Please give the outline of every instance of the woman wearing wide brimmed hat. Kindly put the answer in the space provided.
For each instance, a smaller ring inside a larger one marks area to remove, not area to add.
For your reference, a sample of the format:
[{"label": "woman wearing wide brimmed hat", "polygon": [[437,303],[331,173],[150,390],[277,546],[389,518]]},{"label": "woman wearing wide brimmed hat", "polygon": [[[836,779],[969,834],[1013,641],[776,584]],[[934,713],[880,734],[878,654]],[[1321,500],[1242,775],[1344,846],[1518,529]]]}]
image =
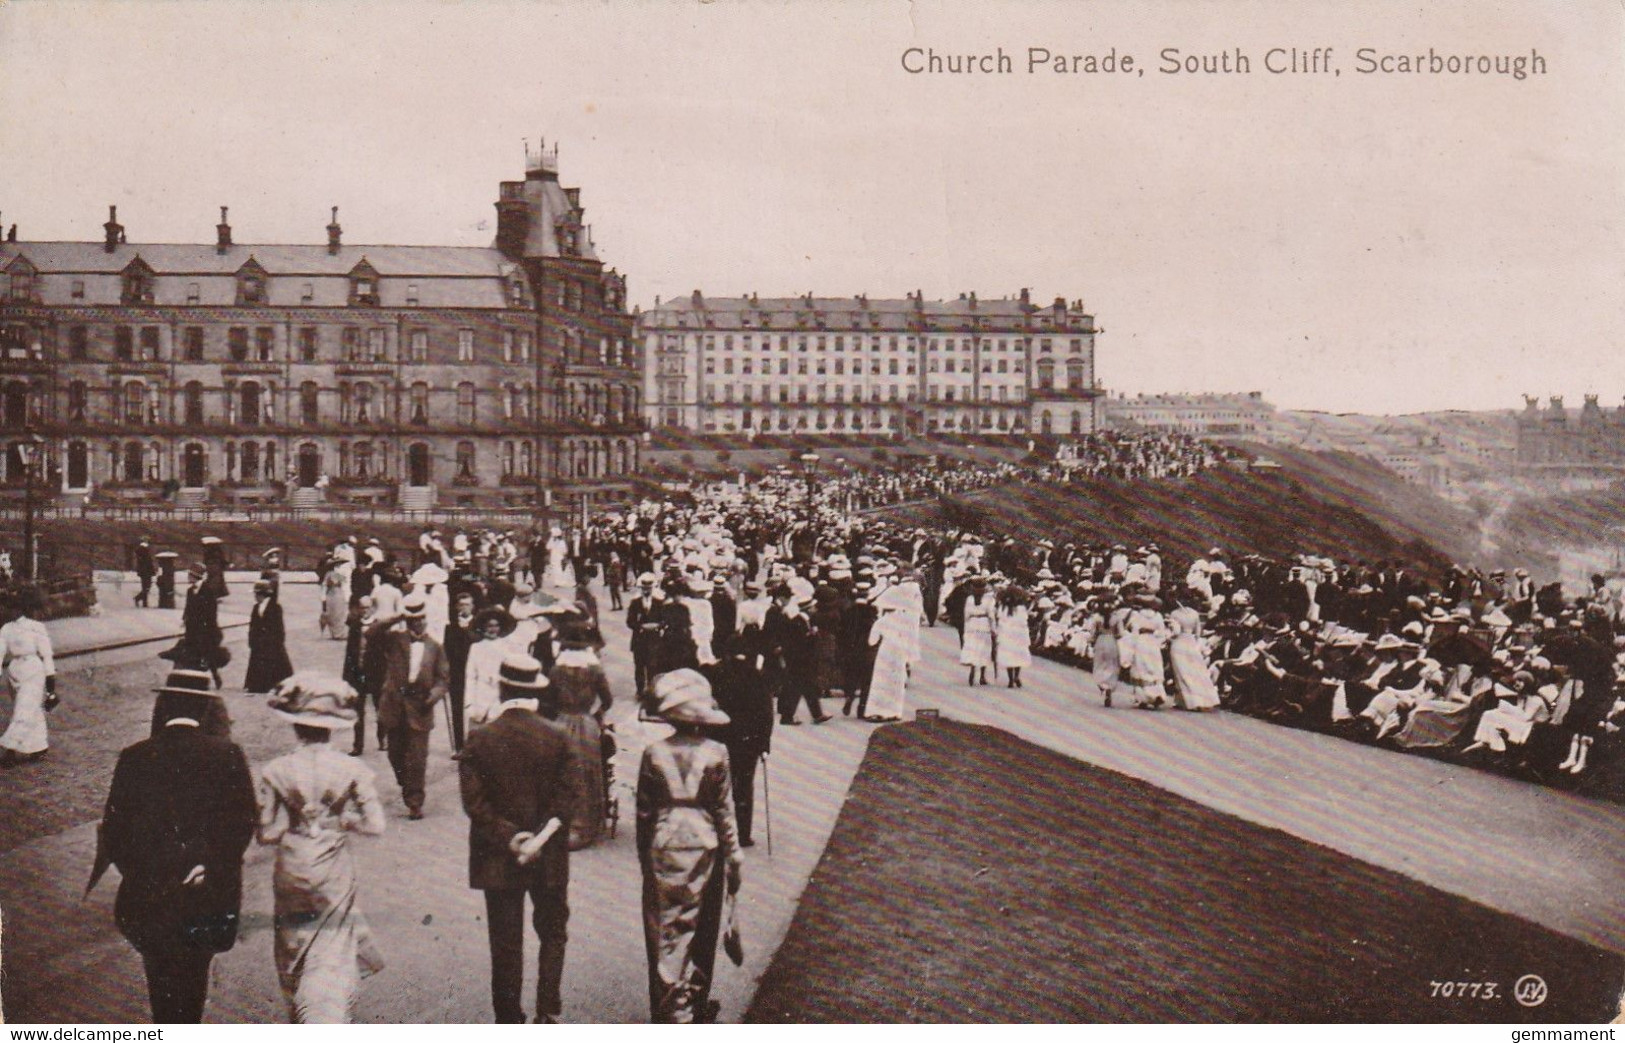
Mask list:
[{"label": "woman wearing wide brimmed hat", "polygon": [[651,743],[643,753],[637,793],[637,843],[643,874],[643,907],[652,1019],[664,1023],[710,1022],[716,1018],[717,1006],[710,998],[717,943],[724,917],[725,898],[738,891],[742,861],[732,801],[728,754],[724,745],[705,737],[705,729],[730,722],[714,701],[709,682],[696,671],[684,668],[658,676],[653,684],[653,714],[674,727],[674,735]]},{"label": "woman wearing wide brimmed hat", "polygon": [[575,851],[597,842],[606,819],[606,791],[603,764],[603,718],[613,701],[606,673],[593,646],[595,628],[585,619],[570,619],[561,623],[559,634],[561,649],[546,677],[557,724],[569,737],[576,754],[575,769],[578,779],[578,797],[569,826],[569,847]]},{"label": "woman wearing wide brimmed hat", "polygon": [[989,591],[987,578],[982,573],[975,573],[966,580],[970,592],[963,605],[963,640],[958,661],[969,668],[967,684],[974,685],[978,683],[987,685],[987,669],[994,666],[994,618],[995,612],[994,595]]},{"label": "woman wearing wide brimmed hat", "polygon": [[498,685],[502,661],[511,652],[529,652],[512,639],[517,624],[511,614],[503,608],[492,606],[475,613],[469,628],[476,641],[469,647],[465,667],[463,699],[466,729],[470,730],[484,723],[495,713],[500,700]]},{"label": "woman wearing wide brimmed hat", "polygon": [[258,790],[260,843],[279,845],[273,882],[275,909],[274,955],[280,981],[294,1023],[343,1023],[351,1021],[361,979],[383,968],[383,963],[357,899],[357,874],[345,837],[349,831],[378,836],[386,823],[370,768],[328,745],[332,730],[349,730],[356,724],[358,695],[339,678],[303,671],[284,680],[267,702],[275,714],[292,724],[301,746],[265,766]]}]

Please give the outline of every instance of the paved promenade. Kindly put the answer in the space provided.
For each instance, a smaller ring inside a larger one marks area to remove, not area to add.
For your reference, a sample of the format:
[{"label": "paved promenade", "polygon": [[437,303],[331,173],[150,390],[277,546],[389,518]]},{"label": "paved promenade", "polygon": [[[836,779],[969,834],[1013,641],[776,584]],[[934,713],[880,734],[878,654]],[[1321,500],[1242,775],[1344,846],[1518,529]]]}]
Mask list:
[{"label": "paved promenade", "polygon": [[[1625,809],[1499,777],[1232,716],[1102,709],[1085,673],[1041,661],[1025,672],[1027,688],[965,687],[952,630],[926,630],[925,661],[911,686],[909,708],[936,707],[947,717],[992,725],[1072,756],[1138,777],[1215,808],[1285,831],[1616,951],[1625,951],[1625,914],[1618,885],[1625,876]],[[368,751],[391,815],[385,836],[355,840],[363,901],[390,966],[362,988],[361,1020],[476,1022],[490,1020],[483,902],[466,884],[466,829],[443,725],[433,740],[427,819],[407,822],[382,755]],[[139,961],[112,927],[113,875],[86,900],[79,898],[94,849],[94,821],[87,821],[0,853],[0,899],[5,902],[6,1014],[12,1020],[140,1021],[146,1016]],[[719,959],[718,997],[726,1020],[740,1017],[820,856],[874,725],[839,718],[826,726],[777,729],[771,760],[773,851],[769,855],[764,827],[748,856],[740,908],[748,959],[740,970]],[[630,794],[639,752],[656,727],[635,721],[625,629],[606,607],[607,665],[619,702],[610,715],[620,729],[623,824],[619,836],[572,857],[571,935],[565,980],[565,1020],[636,1023],[648,1018]],[[244,874],[248,928],[234,950],[217,961],[209,1021],[259,1021],[285,1018],[271,960],[270,852],[255,848]],[[296,663],[337,670],[343,645],[312,637],[316,590],[294,585],[285,594]],[[260,699],[227,693],[239,732],[260,729],[285,748]],[[229,633],[237,663],[246,659],[241,628]],[[11,778],[0,776],[0,797],[14,807]],[[134,687],[120,697],[146,705],[151,695]]]}]

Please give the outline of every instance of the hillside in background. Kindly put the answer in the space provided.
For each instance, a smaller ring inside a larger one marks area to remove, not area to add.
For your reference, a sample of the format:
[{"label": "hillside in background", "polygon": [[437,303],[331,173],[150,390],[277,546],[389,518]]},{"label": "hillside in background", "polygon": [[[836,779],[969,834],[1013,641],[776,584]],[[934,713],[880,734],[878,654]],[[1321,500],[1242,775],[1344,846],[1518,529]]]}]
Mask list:
[{"label": "hillside in background", "polygon": [[1250,451],[1280,466],[1246,471],[1219,469],[1188,479],[1149,482],[1091,481],[1065,487],[1015,485],[952,498],[944,505],[917,505],[890,512],[904,522],[976,526],[1030,540],[1047,537],[1082,542],[1158,543],[1166,557],[1186,562],[1217,544],[1233,555],[1255,553],[1273,557],[1310,553],[1357,561],[1401,559],[1437,569],[1453,561],[1473,561],[1477,546],[1477,525],[1468,514],[1367,459],[1345,454],[1249,446]]}]

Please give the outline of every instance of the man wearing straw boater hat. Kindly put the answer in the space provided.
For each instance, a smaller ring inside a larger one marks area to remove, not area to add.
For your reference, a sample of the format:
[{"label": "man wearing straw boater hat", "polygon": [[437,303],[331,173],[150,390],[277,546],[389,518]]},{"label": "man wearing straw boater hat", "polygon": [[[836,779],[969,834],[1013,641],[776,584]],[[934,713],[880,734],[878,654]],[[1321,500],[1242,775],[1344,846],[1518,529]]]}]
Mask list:
[{"label": "man wearing straw boater hat", "polygon": [[378,722],[387,739],[389,758],[411,820],[422,819],[429,736],[433,729],[437,704],[446,697],[449,687],[449,666],[441,645],[427,634],[426,600],[416,592],[402,600],[401,611],[406,629],[383,632],[381,680],[378,691]]},{"label": "man wearing straw boater hat", "polygon": [[567,826],[579,797],[575,755],[564,731],[549,724],[539,714],[539,696],[548,683],[536,658],[515,652],[504,659],[499,670],[499,707],[493,721],[470,733],[458,759],[462,802],[470,820],[470,887],[485,892],[495,1020],[499,1023],[523,1023],[522,1002],[525,897],[532,899],[532,924],[539,938],[536,1022],[554,1022],[561,1010],[560,986],[567,938],[569,854]]},{"label": "man wearing straw boater hat", "polygon": [[208,725],[224,716],[209,672],[175,668],[157,691],[152,736],[123,750],[118,759],[98,837],[97,863],[86,892],[93,888],[108,865],[117,866],[122,877],[114,907],[116,926],[142,956],[155,1023],[199,1023],[205,1007],[212,957],[234,947],[239,919],[243,854],[253,836],[257,814],[253,782],[243,750]]}]

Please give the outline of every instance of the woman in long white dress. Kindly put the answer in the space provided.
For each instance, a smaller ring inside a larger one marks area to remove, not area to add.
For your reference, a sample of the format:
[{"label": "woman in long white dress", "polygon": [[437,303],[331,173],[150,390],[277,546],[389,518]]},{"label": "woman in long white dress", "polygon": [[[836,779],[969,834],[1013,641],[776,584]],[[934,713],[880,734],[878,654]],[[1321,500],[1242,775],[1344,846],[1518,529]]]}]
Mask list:
[{"label": "woman in long white dress", "polygon": [[1176,704],[1182,709],[1196,711],[1212,710],[1219,706],[1219,697],[1202,640],[1202,620],[1197,610],[1188,605],[1182,605],[1168,615],[1173,635],[1169,645],[1169,658],[1175,685]]},{"label": "woman in long white dress", "polygon": [[321,628],[331,640],[347,640],[348,634],[350,579],[355,567],[351,562],[339,561],[331,566],[323,578],[323,610],[320,619]]},{"label": "woman in long white dress", "polygon": [[49,747],[46,711],[47,696],[54,698],[54,662],[51,640],[44,624],[35,618],[43,612],[43,599],[33,587],[26,587],[18,594],[16,604],[19,616],[0,628],[0,648],[13,692],[13,710],[10,724],[0,739],[0,767],[40,759]]},{"label": "woman in long white dress", "polygon": [[301,746],[265,766],[258,790],[260,843],[279,845],[273,879],[275,918],[274,956],[290,1019],[297,1023],[346,1023],[352,1020],[361,979],[382,969],[383,963],[357,899],[357,874],[346,840],[347,832],[381,835],[386,822],[370,768],[330,747],[331,730],[352,728],[357,718],[355,691],[339,679],[306,672],[289,677],[268,700],[274,712],[293,724]]},{"label": "woman in long white dress", "polygon": [[[917,601],[902,587],[894,586],[886,589],[875,599],[874,606],[878,614],[870,628],[867,643],[876,650],[866,706],[866,720],[882,722],[901,720],[904,708],[909,652],[908,630],[911,614],[917,611]],[[917,633],[917,615],[912,619]]]},{"label": "woman in long white dress", "polygon": [[1013,586],[1005,589],[1001,594],[995,617],[995,653],[997,668],[1006,672],[1008,688],[1022,688],[1021,669],[1031,664],[1031,636],[1028,610],[1025,601],[1026,593]]},{"label": "woman in long white dress", "polygon": [[1120,688],[1127,696],[1131,705],[1147,709],[1158,709],[1168,703],[1165,685],[1164,649],[1168,639],[1167,627],[1154,596],[1144,595],[1135,600],[1135,607],[1125,619],[1123,633],[1119,641],[1119,652],[1125,684]]},{"label": "woman in long white dress", "polygon": [[555,527],[551,532],[546,545],[548,553],[548,562],[546,586],[560,589],[573,590],[574,582],[570,574],[568,544],[562,532]]},{"label": "woman in long white dress", "polygon": [[980,684],[987,685],[987,669],[994,666],[994,596],[988,591],[986,578],[977,573],[968,580],[971,592],[963,604],[964,636],[959,658],[959,664],[969,667],[967,685],[976,685],[980,672]]}]

